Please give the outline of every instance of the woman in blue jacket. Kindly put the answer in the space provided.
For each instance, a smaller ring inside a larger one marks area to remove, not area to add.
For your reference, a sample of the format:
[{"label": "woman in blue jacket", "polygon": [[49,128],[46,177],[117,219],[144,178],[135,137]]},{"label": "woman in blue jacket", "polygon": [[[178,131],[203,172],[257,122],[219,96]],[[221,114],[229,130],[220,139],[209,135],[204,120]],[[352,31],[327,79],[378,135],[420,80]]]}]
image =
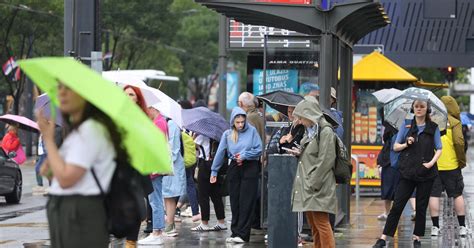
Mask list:
[{"label": "woman in blue jacket", "polygon": [[[240,243],[249,242],[254,210],[257,198],[258,179],[259,171],[258,162],[262,152],[262,146],[260,137],[255,127],[247,123],[246,118],[246,112],[242,109],[237,107],[232,110],[230,125],[231,123],[231,128],[223,133],[215,158],[212,165],[210,183],[216,183],[219,170],[224,163],[230,163],[227,172],[227,180],[231,206],[232,218],[231,229],[233,235],[225,241],[231,243]],[[227,153],[228,161],[224,161],[225,153]]]}]

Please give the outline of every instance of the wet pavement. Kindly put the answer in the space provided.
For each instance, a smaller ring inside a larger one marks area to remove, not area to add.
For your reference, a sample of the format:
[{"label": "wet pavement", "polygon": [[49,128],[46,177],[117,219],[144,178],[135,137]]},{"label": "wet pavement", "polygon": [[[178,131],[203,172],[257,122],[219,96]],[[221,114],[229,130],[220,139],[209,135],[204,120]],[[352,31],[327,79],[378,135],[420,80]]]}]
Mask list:
[{"label": "wet pavement", "polygon": [[[8,205],[0,198],[0,247],[49,247],[49,236],[46,216],[44,208],[46,201],[46,197],[31,194],[32,188],[35,184],[34,168],[31,164],[22,166],[24,181],[24,192],[22,202],[16,205]],[[351,199],[351,225],[336,227],[336,247],[371,247],[382,232],[384,222],[376,219],[383,209],[383,201],[377,198],[369,197],[363,197],[358,201]],[[198,223],[192,223],[190,218],[183,218],[183,222],[177,223],[176,227],[180,235],[173,238],[165,238],[165,243],[162,247],[210,247],[266,247],[264,240],[264,233],[252,235],[250,243],[243,245],[226,246],[225,239],[230,235],[230,231],[216,232],[191,232],[190,229]],[[442,234],[437,238],[430,237],[431,223],[429,216],[427,216],[427,223],[426,234],[422,241],[422,247],[474,247],[474,242],[472,236],[462,239],[457,234],[457,220],[453,213],[448,211],[451,201],[443,199],[443,210],[446,214],[441,218]],[[411,237],[414,223],[410,219],[411,209],[408,205],[404,212],[396,236],[388,242],[388,247],[412,247]],[[465,185],[465,194],[467,207],[466,220],[467,225],[472,229],[474,224],[474,162],[471,167],[463,169]],[[123,240],[113,240],[111,247],[123,247]],[[226,207],[227,222],[231,220],[229,201]],[[469,151],[468,160],[473,161],[474,151]],[[215,224],[215,216],[212,211],[210,225]],[[303,247],[313,247],[308,244]],[[141,237],[145,237],[143,233]]]}]

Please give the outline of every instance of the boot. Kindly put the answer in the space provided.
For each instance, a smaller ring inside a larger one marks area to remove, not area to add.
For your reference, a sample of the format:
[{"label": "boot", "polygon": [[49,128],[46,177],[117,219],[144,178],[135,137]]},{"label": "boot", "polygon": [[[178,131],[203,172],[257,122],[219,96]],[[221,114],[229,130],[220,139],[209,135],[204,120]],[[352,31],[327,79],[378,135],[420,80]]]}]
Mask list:
[{"label": "boot", "polygon": [[125,248],[135,248],[137,247],[137,243],[136,241],[126,240],[125,244]]}]

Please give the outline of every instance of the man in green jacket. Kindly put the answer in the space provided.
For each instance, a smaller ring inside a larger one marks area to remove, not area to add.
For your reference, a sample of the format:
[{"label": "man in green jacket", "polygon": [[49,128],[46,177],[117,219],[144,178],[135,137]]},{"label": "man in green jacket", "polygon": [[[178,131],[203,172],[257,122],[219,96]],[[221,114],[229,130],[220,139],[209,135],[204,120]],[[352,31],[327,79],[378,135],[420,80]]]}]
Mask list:
[{"label": "man in green jacket", "polygon": [[292,197],[292,210],[295,212],[306,212],[308,221],[311,226],[315,248],[324,247],[330,248],[335,247],[335,242],[329,219],[329,214],[336,214],[336,187],[335,176],[333,170],[335,166],[336,154],[336,145],[335,134],[331,126],[325,119],[318,102],[314,97],[308,96],[297,105],[293,113],[306,128],[306,132],[301,142],[301,150],[294,148],[292,153],[299,157],[297,171],[293,186]]}]

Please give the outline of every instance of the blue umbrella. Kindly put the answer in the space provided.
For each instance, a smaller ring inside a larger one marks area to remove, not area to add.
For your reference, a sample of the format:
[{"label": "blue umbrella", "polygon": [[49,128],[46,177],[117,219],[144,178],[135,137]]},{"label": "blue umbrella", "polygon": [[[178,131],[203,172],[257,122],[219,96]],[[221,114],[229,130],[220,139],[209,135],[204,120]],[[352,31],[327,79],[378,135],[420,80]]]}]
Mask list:
[{"label": "blue umbrella", "polygon": [[461,121],[462,125],[470,125],[471,123],[471,121],[466,112],[461,112],[460,117],[461,117]]},{"label": "blue umbrella", "polygon": [[[50,119],[51,117],[51,109],[50,98],[46,95],[48,94],[42,94],[36,98],[36,100],[34,108],[35,112],[41,109],[43,110],[43,114],[46,118]],[[62,117],[60,113],[58,108],[56,108],[56,121],[55,121],[58,126],[62,126],[63,122]]]},{"label": "blue umbrella", "polygon": [[187,109],[183,109],[182,114],[183,126],[188,130],[215,140],[219,141],[224,131],[230,128],[229,123],[221,116],[205,107],[197,107],[199,108]]}]

